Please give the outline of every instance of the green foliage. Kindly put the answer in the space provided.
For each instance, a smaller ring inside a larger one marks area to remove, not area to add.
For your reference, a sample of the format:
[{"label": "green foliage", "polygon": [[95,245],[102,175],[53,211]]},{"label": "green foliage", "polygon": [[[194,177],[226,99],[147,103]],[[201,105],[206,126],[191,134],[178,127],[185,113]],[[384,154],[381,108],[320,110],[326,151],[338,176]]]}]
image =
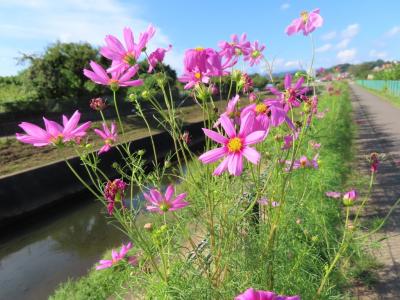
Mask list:
[{"label": "green foliage", "polygon": [[251,79],[252,77],[254,87],[259,89],[260,90],[264,90],[269,81],[267,77],[267,76],[264,75],[264,76],[257,73],[250,75]]},{"label": "green foliage", "polygon": [[392,67],[378,72],[374,73],[374,79],[377,80],[400,80],[400,64],[397,64]]}]

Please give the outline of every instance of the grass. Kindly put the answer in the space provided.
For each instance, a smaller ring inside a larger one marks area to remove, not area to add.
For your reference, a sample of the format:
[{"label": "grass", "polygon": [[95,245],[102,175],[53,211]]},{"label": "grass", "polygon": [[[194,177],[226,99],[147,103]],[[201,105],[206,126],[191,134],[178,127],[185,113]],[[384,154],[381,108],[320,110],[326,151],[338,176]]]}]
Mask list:
[{"label": "grass", "polygon": [[[112,269],[101,271],[90,270],[86,277],[61,284],[51,299],[55,300],[66,299],[117,299],[125,297],[137,299],[231,299],[249,287],[265,290],[272,272],[274,279],[273,289],[282,294],[301,295],[302,299],[313,299],[327,265],[334,255],[343,229],[343,219],[340,202],[325,197],[325,192],[329,190],[346,191],[354,155],[352,144],[354,136],[351,107],[347,85],[341,85],[342,96],[323,96],[320,100],[320,110],[330,109],[323,120],[315,120],[309,130],[310,134],[304,140],[300,155],[304,154],[310,157],[317,152],[309,146],[311,139],[322,144],[319,154],[319,170],[294,170],[285,201],[283,217],[277,230],[276,245],[271,252],[266,249],[267,240],[270,235],[269,219],[256,225],[251,218],[246,220],[234,235],[236,241],[235,248],[225,252],[225,256],[221,258],[229,271],[217,288],[209,285],[209,281],[201,273],[194,263],[183,260],[172,262],[169,284],[161,283],[154,274],[125,265]],[[350,278],[360,278],[364,276],[366,281],[371,280],[364,271],[373,264],[362,253],[336,268],[319,299],[344,299],[346,287]],[[211,189],[226,191],[226,197],[215,201],[226,201],[232,197],[237,199],[237,205],[241,206],[254,191],[254,187],[248,186],[240,189],[239,180],[222,177]],[[191,208],[183,213],[181,222],[195,229],[201,217],[197,203],[192,203]],[[279,151],[281,144],[282,129],[274,129],[271,133],[275,138],[258,150],[265,152]],[[267,189],[270,200],[280,201],[278,188],[282,183],[282,176],[276,176]],[[274,218],[280,210],[276,208],[266,208],[262,218]],[[180,189],[189,191],[189,199],[199,198],[198,192],[182,183]],[[263,167],[265,176],[272,172],[270,166],[270,161],[265,161]],[[201,181],[201,172],[195,173],[196,180]],[[197,234],[187,230],[185,238]],[[198,162],[194,161],[189,166],[194,168],[198,167]],[[360,245],[351,245],[351,249],[356,249]],[[273,268],[268,268],[272,262]]]},{"label": "grass", "polygon": [[373,94],[388,102],[389,102],[398,107],[400,107],[400,96],[396,96],[384,90],[380,91],[372,89],[359,85],[359,86],[363,88],[372,94]]}]

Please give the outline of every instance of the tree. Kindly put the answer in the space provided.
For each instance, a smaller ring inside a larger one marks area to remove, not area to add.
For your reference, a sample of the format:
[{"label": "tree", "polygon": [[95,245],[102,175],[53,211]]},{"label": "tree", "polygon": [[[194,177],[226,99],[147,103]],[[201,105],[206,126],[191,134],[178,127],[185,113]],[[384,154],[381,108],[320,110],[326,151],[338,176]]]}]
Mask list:
[{"label": "tree", "polygon": [[65,43],[58,42],[48,47],[43,55],[39,56],[25,55],[21,58],[21,61],[28,61],[31,65],[22,73],[22,81],[25,88],[32,92],[31,97],[47,103],[46,107],[53,106],[72,108],[78,105],[83,100],[87,100],[95,94],[105,94],[107,90],[90,82],[83,74],[83,68],[88,67],[90,60],[102,61],[97,49],[86,43]]}]

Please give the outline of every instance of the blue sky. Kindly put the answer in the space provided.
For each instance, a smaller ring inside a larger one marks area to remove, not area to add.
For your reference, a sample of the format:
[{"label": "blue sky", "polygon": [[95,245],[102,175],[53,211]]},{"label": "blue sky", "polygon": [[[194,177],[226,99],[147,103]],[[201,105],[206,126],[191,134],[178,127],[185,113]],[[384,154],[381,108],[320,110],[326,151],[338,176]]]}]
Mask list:
[{"label": "blue sky", "polygon": [[[277,1],[255,0],[251,1],[205,0],[200,1],[178,0],[45,0],[0,0],[0,75],[14,75],[24,66],[17,66],[15,59],[22,53],[41,53],[49,43],[59,40],[66,42],[87,41],[95,45],[102,45],[104,36],[109,33],[120,36],[124,26],[130,26],[136,34],[145,29],[150,22],[157,27],[157,33],[152,43],[151,47],[173,45],[173,50],[167,55],[167,62],[180,71],[184,49],[200,46],[216,48],[219,41],[228,39],[232,33],[247,32],[250,40],[258,40],[268,46],[264,53],[266,57],[275,61],[275,72],[307,67],[311,57],[311,39],[301,35],[289,37],[284,34],[285,27],[304,10],[320,9],[325,22],[323,27],[316,30],[313,34],[317,50],[316,67],[327,67],[339,63],[347,62],[354,63],[381,58],[391,60],[400,58],[400,1],[353,0],[321,1]],[[261,71],[263,67],[259,66],[250,71]]]}]

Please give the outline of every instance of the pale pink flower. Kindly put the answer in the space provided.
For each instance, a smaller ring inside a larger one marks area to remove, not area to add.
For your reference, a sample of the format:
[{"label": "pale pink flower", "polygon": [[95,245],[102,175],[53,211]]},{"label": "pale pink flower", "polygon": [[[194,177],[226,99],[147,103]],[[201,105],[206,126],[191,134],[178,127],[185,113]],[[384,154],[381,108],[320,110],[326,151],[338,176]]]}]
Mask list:
[{"label": "pale pink flower", "polygon": [[104,144],[99,151],[98,154],[101,154],[110,150],[112,145],[116,142],[117,138],[117,134],[115,122],[112,122],[111,127],[111,129],[109,129],[106,123],[102,123],[103,130],[98,129],[94,129],[95,133],[103,139],[104,143]]},{"label": "pale pink flower", "polygon": [[252,288],[249,288],[243,293],[235,297],[235,300],[300,300],[300,296],[286,296],[278,295],[275,293],[271,291],[256,290]]},{"label": "pale pink flower", "polygon": [[321,144],[316,142],[317,141],[313,141],[313,140],[309,142],[310,146],[314,149],[319,149],[321,146]]},{"label": "pale pink flower", "polygon": [[251,132],[253,127],[254,119],[255,119],[254,114],[250,112],[241,118],[241,122],[238,134],[233,123],[227,116],[221,116],[220,121],[228,137],[223,136],[217,132],[204,128],[203,129],[203,133],[211,139],[222,145],[221,147],[211,150],[201,155],[199,159],[205,164],[211,163],[223,158],[223,160],[213,172],[214,175],[219,175],[227,169],[231,175],[237,176],[241,174],[243,169],[243,157],[253,164],[258,164],[261,155],[254,149],[249,146],[263,141],[267,135],[267,131],[257,131]]},{"label": "pale pink flower", "polygon": [[346,206],[351,206],[353,205],[355,200],[358,198],[358,194],[356,190],[353,189],[347,192],[343,195],[343,204]]},{"label": "pale pink flower", "polygon": [[69,120],[64,114],[62,117],[63,126],[53,121],[43,118],[45,126],[45,130],[36,125],[31,123],[25,122],[20,123],[19,127],[23,129],[27,134],[16,133],[16,139],[23,143],[32,144],[33,146],[40,147],[52,144],[53,145],[60,145],[70,141],[75,141],[79,140],[87,134],[87,131],[91,125],[91,122],[86,122],[79,126],[78,125],[81,114],[76,110]]},{"label": "pale pink flower", "polygon": [[[293,164],[292,169],[309,168],[311,168],[318,169],[319,165],[318,164],[318,158],[319,154],[316,154],[313,159],[309,159],[305,156],[300,157],[300,159],[299,160],[295,160]],[[288,171],[291,163],[290,161],[287,161],[288,168],[285,170]]]},{"label": "pale pink flower", "polygon": [[284,106],[285,111],[287,111],[293,107],[297,107],[300,106],[302,100],[301,97],[308,91],[308,87],[302,87],[304,81],[304,77],[300,77],[296,83],[292,86],[292,78],[291,74],[286,74],[284,80],[284,91],[282,92],[275,88],[271,86],[270,91],[275,95],[279,96],[280,100]]},{"label": "pale pink flower", "polygon": [[96,266],[96,270],[100,270],[102,269],[109,268],[115,265],[120,261],[127,259],[128,263],[132,265],[137,265],[137,257],[133,256],[129,257],[127,257],[127,255],[132,246],[131,242],[127,243],[129,244],[122,244],[122,246],[119,252],[116,250],[112,249],[112,254],[111,252],[112,259],[110,260],[101,260],[99,261],[99,265]]},{"label": "pale pink flower", "polygon": [[257,94],[253,92],[251,92],[248,97],[249,97],[249,101],[251,102],[255,102],[257,99]]},{"label": "pale pink flower", "polygon": [[342,193],[333,191],[329,191],[324,194],[327,196],[327,197],[336,199],[341,197],[341,194]]},{"label": "pale pink flower", "polygon": [[139,65],[136,65],[130,68],[125,71],[120,70],[111,72],[111,78],[102,66],[91,60],[90,65],[93,70],[84,69],[84,75],[90,79],[94,82],[98,84],[110,86],[111,90],[117,90],[120,86],[124,87],[129,86],[139,86],[143,84],[143,79],[132,80],[132,78],[137,72],[139,68]]},{"label": "pale pink flower", "polygon": [[125,47],[119,40],[119,39],[111,35],[107,35],[105,39],[106,46],[101,48],[100,53],[105,57],[113,61],[112,66],[106,71],[113,72],[117,71],[122,72],[127,69],[136,65],[143,50],[144,51],[149,40],[153,37],[155,32],[155,28],[150,24],[146,31],[140,34],[138,43],[134,43],[134,37],[131,28],[124,28],[123,35],[124,35]]},{"label": "pale pink flower", "polygon": [[148,73],[151,73],[157,65],[159,63],[160,63],[164,60],[165,54],[168,51],[172,48],[172,45],[168,45],[170,46],[166,49],[162,48],[158,48],[154,51],[148,56],[148,60],[149,66]]},{"label": "pale pink flower", "polygon": [[307,35],[312,32],[317,28],[322,26],[323,24],[323,19],[320,15],[320,9],[316,9],[311,12],[307,12],[305,11],[300,14],[300,18],[293,20],[291,24],[286,28],[286,32],[289,36],[290,35],[297,33],[301,31],[303,32],[303,35]]},{"label": "pale pink flower", "polygon": [[259,63],[263,57],[262,51],[263,52],[265,48],[265,46],[263,45],[259,45],[258,41],[255,41],[251,47],[250,51],[249,52],[244,58],[245,61],[249,61],[249,65],[252,66]]},{"label": "pale pink flower", "polygon": [[[235,95],[230,101],[229,99],[225,112],[224,112],[219,116],[226,116],[233,120],[235,124],[239,124],[240,122],[240,112],[238,108],[237,109],[237,105],[240,100],[240,96],[239,95]],[[216,127],[220,125],[220,117],[215,123],[212,127]]]},{"label": "pale pink flower", "polygon": [[229,59],[243,55],[247,55],[251,50],[251,46],[250,42],[246,40],[248,36],[244,32],[239,39],[237,35],[235,34],[231,36],[231,42],[224,41],[219,43],[219,47],[221,48],[220,54],[228,58]]},{"label": "pale pink flower", "polygon": [[146,207],[147,211],[156,212],[163,214],[169,211],[175,211],[183,208],[189,205],[189,203],[182,200],[186,198],[187,193],[182,193],[177,196],[173,200],[173,197],[175,190],[173,185],[169,185],[166,190],[164,195],[161,194],[159,190],[155,189],[151,189],[148,193],[144,193],[143,195],[148,202],[148,204]]}]

